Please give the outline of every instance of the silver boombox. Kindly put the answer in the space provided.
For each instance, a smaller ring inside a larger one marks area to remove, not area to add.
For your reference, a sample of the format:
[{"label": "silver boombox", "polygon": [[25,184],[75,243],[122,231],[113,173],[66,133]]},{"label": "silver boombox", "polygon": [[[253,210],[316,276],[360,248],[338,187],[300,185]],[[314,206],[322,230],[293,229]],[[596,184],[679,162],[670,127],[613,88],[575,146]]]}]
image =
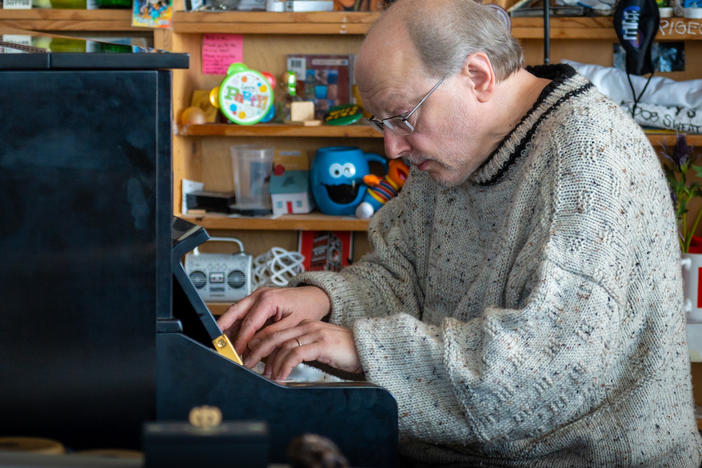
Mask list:
[{"label": "silver boombox", "polygon": [[184,268],[189,278],[204,301],[217,302],[235,302],[245,297],[251,293],[252,275],[252,257],[244,252],[243,244],[239,239],[223,237],[212,237],[208,241],[232,242],[238,244],[240,251],[234,254],[212,253],[202,253],[196,248],[185,256]]}]

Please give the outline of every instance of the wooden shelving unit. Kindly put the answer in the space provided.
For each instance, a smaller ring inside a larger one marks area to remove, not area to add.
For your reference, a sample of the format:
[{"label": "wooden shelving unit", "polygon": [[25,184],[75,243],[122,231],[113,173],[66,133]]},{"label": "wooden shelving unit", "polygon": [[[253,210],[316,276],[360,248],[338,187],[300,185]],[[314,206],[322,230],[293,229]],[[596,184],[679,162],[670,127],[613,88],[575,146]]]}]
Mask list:
[{"label": "wooden shelving unit", "polygon": [[[201,73],[200,43],[203,33],[244,34],[243,62],[255,69],[268,71],[277,77],[283,72],[285,54],[304,53],[347,54],[356,52],[364,35],[380,13],[350,12],[273,13],[269,12],[176,12],[174,16],[173,48],[191,53],[191,68],[187,72],[174,73],[174,110],[176,115],[189,104],[192,91],[196,89],[211,89],[218,84],[217,77]],[[342,145],[360,146],[366,151],[378,152],[382,150],[382,135],[367,124],[344,126],[311,126],[280,124],[259,124],[248,126],[222,124],[181,125],[176,128],[174,142],[174,213],[181,212],[179,183],[183,178],[204,181],[206,187],[218,187],[214,190],[227,190],[227,174],[231,165],[229,161],[229,146],[239,144],[262,144],[274,147],[304,149],[311,158],[318,147]],[[266,217],[243,218],[212,215],[186,218],[210,230],[229,231],[248,238],[255,237],[260,244],[247,240],[245,245],[261,245],[266,240],[294,245],[298,230],[339,230],[356,232],[359,238],[365,238],[368,221],[351,217],[341,217],[312,213],[303,215],[286,215],[278,218]]]},{"label": "wooden shelving unit", "polygon": [[[374,12],[320,12],[298,13],[246,12],[180,12],[174,14],[172,35],[186,37],[197,37],[205,33],[235,33],[250,36],[360,36],[366,33],[380,13]],[[148,31],[148,29],[131,27],[131,10],[64,10],[52,9],[0,10],[0,25],[36,30],[53,31]],[[313,138],[334,139],[367,139],[377,141],[383,137],[368,125],[306,127],[301,125],[267,124],[244,126],[225,124],[206,124],[202,125],[183,125],[176,128],[175,135],[197,139],[240,138],[255,140],[260,138],[299,139]],[[254,230],[284,231],[289,230],[317,230],[330,229],[364,231],[367,226],[367,221],[350,218],[312,214],[269,218],[232,218],[221,216],[209,216],[191,219],[209,229]],[[550,25],[551,40],[616,40],[611,17],[552,17]],[[702,32],[698,21],[681,18],[662,19],[658,39],[693,40],[700,39]],[[543,20],[539,18],[512,18],[512,32],[518,39],[543,39]],[[654,146],[673,146],[676,136],[668,133],[650,133],[649,138]],[[702,135],[688,135],[688,143],[695,146],[702,145]],[[190,70],[190,76],[198,71]]]}]

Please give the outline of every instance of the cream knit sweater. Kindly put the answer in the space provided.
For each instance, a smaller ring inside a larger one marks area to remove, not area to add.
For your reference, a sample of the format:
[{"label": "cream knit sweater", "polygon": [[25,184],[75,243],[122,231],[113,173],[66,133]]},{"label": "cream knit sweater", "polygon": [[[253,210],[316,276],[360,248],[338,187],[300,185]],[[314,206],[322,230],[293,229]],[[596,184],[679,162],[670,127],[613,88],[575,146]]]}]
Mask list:
[{"label": "cream knit sweater", "polygon": [[321,286],[332,300],[331,322],[351,327],[367,379],[390,390],[399,404],[400,452],[418,464],[437,463],[460,466],[700,466],[702,443],[694,419],[682,297],[677,232],[669,192],[657,157],[640,128],[614,104],[566,65],[533,68],[531,72],[553,80],[518,126],[505,139],[485,164],[462,186],[442,189],[426,174],[414,170],[402,192],[371,219],[369,237],[374,251],[341,272],[302,273],[298,281]]}]

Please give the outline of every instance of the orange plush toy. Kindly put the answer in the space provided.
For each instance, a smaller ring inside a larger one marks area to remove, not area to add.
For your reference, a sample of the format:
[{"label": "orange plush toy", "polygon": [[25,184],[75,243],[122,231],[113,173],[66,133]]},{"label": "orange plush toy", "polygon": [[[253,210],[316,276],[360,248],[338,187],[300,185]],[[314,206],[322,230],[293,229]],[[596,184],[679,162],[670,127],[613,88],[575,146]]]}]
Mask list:
[{"label": "orange plush toy", "polygon": [[358,218],[366,219],[371,217],[377,210],[389,200],[397,195],[399,191],[404,184],[409,172],[409,167],[400,159],[389,161],[389,168],[388,172],[383,178],[370,174],[363,177],[363,181],[368,187],[362,202],[357,207],[355,213]]}]

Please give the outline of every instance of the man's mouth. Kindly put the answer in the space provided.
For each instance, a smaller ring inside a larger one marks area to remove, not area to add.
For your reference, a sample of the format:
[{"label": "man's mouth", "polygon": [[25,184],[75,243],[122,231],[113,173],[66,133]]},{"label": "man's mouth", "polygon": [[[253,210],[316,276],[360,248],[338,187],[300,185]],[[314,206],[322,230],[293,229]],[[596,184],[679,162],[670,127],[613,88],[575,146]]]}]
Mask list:
[{"label": "man's mouth", "polygon": [[425,170],[431,160],[427,159],[424,160],[416,162],[411,162],[411,164],[415,166],[420,170]]},{"label": "man's mouth", "polygon": [[418,167],[421,171],[422,167],[421,166],[425,165],[431,159],[425,158],[427,159],[421,158],[417,158],[403,157],[404,161],[409,165],[415,166]]}]

